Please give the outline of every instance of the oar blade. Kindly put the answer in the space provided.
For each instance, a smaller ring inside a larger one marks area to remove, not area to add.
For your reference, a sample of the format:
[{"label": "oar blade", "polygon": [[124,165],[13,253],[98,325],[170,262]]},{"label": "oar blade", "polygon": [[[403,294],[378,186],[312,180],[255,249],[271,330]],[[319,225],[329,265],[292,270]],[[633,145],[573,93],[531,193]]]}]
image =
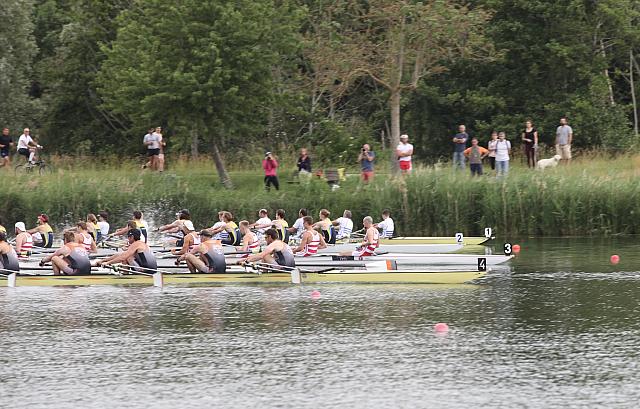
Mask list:
[{"label": "oar blade", "polygon": [[17,281],[17,273],[14,272],[14,273],[9,274],[7,277],[8,282],[7,285],[8,287],[12,287],[12,288],[16,287]]},{"label": "oar blade", "polygon": [[156,287],[162,288],[164,283],[163,276],[164,275],[160,272],[157,272],[152,275],[153,279],[153,285]]}]

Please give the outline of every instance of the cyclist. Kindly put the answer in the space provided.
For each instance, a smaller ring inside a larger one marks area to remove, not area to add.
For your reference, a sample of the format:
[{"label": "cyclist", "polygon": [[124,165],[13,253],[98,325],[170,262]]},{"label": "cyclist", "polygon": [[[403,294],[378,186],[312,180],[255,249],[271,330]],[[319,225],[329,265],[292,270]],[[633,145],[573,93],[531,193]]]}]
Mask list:
[{"label": "cyclist", "polygon": [[17,151],[19,155],[25,156],[29,164],[35,164],[36,158],[36,153],[37,149],[43,148],[31,137],[29,128],[25,128],[22,135],[18,139]]}]

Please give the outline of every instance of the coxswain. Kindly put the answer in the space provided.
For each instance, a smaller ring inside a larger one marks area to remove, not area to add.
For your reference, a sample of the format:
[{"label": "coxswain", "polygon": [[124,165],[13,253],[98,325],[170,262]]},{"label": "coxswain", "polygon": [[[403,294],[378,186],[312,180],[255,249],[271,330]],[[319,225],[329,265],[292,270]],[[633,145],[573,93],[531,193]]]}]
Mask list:
[{"label": "coxswain", "polygon": [[295,267],[295,262],[294,255],[291,248],[288,245],[278,238],[278,232],[274,229],[269,229],[265,232],[265,236],[267,244],[266,248],[258,254],[251,255],[241,262],[244,264],[257,261],[262,261],[265,263],[275,265],[290,267]]},{"label": "coxswain", "polygon": [[96,266],[106,266],[116,264],[118,263],[125,264],[141,272],[147,272],[149,273],[157,270],[157,263],[156,259],[148,245],[141,240],[142,235],[140,229],[132,229],[127,232],[127,237],[129,245],[127,250],[102,260],[97,261]]},{"label": "coxswain", "polygon": [[242,220],[239,225],[240,231],[242,235],[242,242],[240,246],[236,247],[237,251],[244,254],[240,254],[241,257],[246,257],[250,254],[255,254],[259,253],[261,249],[260,240],[257,234],[251,230],[249,222],[245,220]]},{"label": "coxswain", "polygon": [[367,216],[363,219],[363,223],[365,231],[365,235],[362,242],[358,248],[352,252],[344,252],[339,255],[347,256],[362,257],[375,255],[375,251],[379,246],[379,242],[380,234],[373,224],[373,219],[369,216]]},{"label": "coxswain", "polygon": [[336,236],[332,223],[331,219],[329,218],[330,212],[326,209],[321,209],[319,215],[320,221],[315,224],[313,227],[320,230],[324,237],[325,242],[328,244],[335,244]]},{"label": "coxswain", "polygon": [[96,243],[93,237],[88,233],[87,222],[81,221],[76,224],[75,234],[76,232],[76,241],[84,246],[85,250],[89,253],[97,253],[97,248]]},{"label": "coxswain", "polygon": [[279,239],[288,244],[289,238],[289,227],[288,223],[285,219],[285,213],[284,209],[278,209],[276,212],[276,217],[273,222],[273,226],[278,233]]},{"label": "coxswain", "polygon": [[52,228],[49,224],[49,217],[45,214],[40,214],[37,218],[37,226],[34,228],[26,231],[31,234],[33,238],[34,245],[40,247],[47,248],[51,248],[53,243],[54,237]]},{"label": "coxswain", "polygon": [[299,246],[293,250],[295,257],[309,257],[317,254],[319,249],[323,249],[327,247],[326,243],[323,236],[313,228],[314,225],[312,216],[305,216],[303,219],[303,224],[305,229]]},{"label": "coxswain", "polygon": [[288,228],[289,233],[293,235],[291,238],[295,239],[299,239],[304,232],[303,217],[308,216],[308,210],[304,208],[300,208],[298,215],[298,217],[292,227]]},{"label": "coxswain", "polygon": [[20,268],[17,254],[13,247],[7,242],[7,236],[6,232],[0,232],[0,271],[4,274],[11,274],[11,272],[19,272]]},{"label": "coxswain", "polygon": [[381,234],[381,238],[391,238],[394,236],[394,232],[395,228],[393,219],[391,218],[389,209],[384,209],[382,213],[382,221],[374,225],[375,228],[382,230]]},{"label": "coxswain", "polygon": [[88,253],[85,248],[84,244],[76,242],[76,234],[72,231],[65,231],[63,237],[64,244],[52,254],[42,259],[38,265],[43,266],[50,261],[52,264],[54,275],[84,275],[91,274],[91,264]]},{"label": "coxswain", "polygon": [[336,235],[336,240],[348,239],[351,235],[353,228],[352,214],[350,210],[346,210],[343,212],[343,216],[333,221],[332,220],[332,225],[338,227],[338,231]]},{"label": "coxswain", "polygon": [[181,244],[181,249],[172,249],[171,253],[175,255],[183,255],[188,253],[195,247],[199,245],[201,241],[199,234],[195,230],[193,224],[190,220],[184,220],[182,224],[181,231],[184,239],[180,240]]},{"label": "coxswain", "polygon": [[15,222],[16,246],[16,251],[19,260],[28,260],[32,250],[33,246],[33,238],[31,234],[27,232],[24,222]]},{"label": "coxswain", "polygon": [[238,226],[233,220],[233,216],[229,211],[225,211],[222,216],[222,221],[226,224],[210,231],[214,235],[223,231],[227,232],[227,238],[222,240],[222,244],[226,245],[239,246],[242,241],[242,236]]},{"label": "coxswain", "polygon": [[226,262],[224,252],[219,240],[214,240],[210,231],[205,229],[200,232],[200,237],[203,239],[201,243],[188,253],[181,256],[178,261],[186,261],[188,267],[190,272],[195,273],[199,272],[204,273],[226,273]]}]

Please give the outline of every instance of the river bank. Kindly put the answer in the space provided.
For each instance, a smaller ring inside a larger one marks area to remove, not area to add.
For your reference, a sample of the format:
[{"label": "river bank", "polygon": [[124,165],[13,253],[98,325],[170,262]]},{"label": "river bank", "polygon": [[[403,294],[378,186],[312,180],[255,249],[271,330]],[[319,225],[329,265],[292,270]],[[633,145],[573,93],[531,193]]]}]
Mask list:
[{"label": "river bank", "polygon": [[640,186],[640,156],[622,156],[613,161],[600,158],[583,158],[566,167],[560,167],[542,172],[531,171],[516,164],[503,182],[489,175],[473,179],[465,172],[454,172],[449,168],[417,168],[411,176],[404,179],[393,177],[389,174],[379,174],[369,187],[361,184],[354,169],[334,192],[322,179],[313,178],[303,183],[289,183],[290,168],[280,171],[281,190],[266,192],[262,185],[262,177],[258,170],[230,172],[236,188],[226,191],[219,183],[213,164],[205,161],[195,163],[179,162],[162,175],[143,171],[134,163],[123,163],[119,166],[87,163],[76,167],[58,166],[54,174],[47,176],[15,176],[7,171],[0,197],[4,205],[0,211],[3,224],[10,225],[19,220],[34,221],[37,214],[45,211],[58,226],[69,224],[89,213],[107,209],[112,215],[112,224],[123,224],[133,209],[142,209],[153,225],[169,222],[178,208],[189,208],[198,227],[213,224],[218,210],[231,210],[240,219],[255,219],[257,209],[264,207],[271,210],[285,208],[290,224],[295,220],[297,211],[301,207],[309,208],[314,216],[322,208],[329,209],[338,218],[344,209],[351,209],[358,226],[363,215],[372,214],[376,220],[384,207],[391,209],[400,235],[452,235],[459,231],[469,235],[481,234],[486,226],[492,226],[499,235],[522,236],[550,236],[636,234],[640,232]]}]

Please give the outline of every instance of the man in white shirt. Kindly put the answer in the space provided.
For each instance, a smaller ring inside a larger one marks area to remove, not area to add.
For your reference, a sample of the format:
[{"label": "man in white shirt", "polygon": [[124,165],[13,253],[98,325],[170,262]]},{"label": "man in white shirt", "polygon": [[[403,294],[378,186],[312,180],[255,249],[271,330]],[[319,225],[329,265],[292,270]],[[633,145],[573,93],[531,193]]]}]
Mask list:
[{"label": "man in white shirt", "polygon": [[374,225],[375,228],[382,230],[380,237],[383,238],[391,238],[394,236],[394,232],[395,228],[393,219],[390,216],[390,209],[384,209],[382,213],[382,221]]},{"label": "man in white shirt", "polygon": [[42,148],[42,146],[38,145],[36,141],[31,137],[29,128],[25,128],[19,138],[17,147],[17,151],[19,155],[25,156],[30,164],[35,162],[36,148]]},{"label": "man in white shirt", "polygon": [[408,174],[412,169],[412,164],[411,159],[413,152],[413,145],[408,142],[408,135],[404,134],[400,136],[400,143],[396,149],[396,155],[398,159],[400,169],[403,175]]},{"label": "man in white shirt", "polygon": [[103,238],[106,238],[109,232],[110,226],[107,220],[108,220],[108,213],[104,211],[100,211],[98,215],[98,223],[97,223],[100,230],[100,232]]},{"label": "man in white shirt", "polygon": [[255,229],[258,235],[259,239],[262,239],[266,230],[272,227],[273,223],[271,219],[268,216],[268,211],[265,209],[260,209],[258,213],[259,218],[256,222],[248,227]]},{"label": "man in white shirt", "polygon": [[332,223],[334,226],[338,226],[338,232],[336,236],[337,240],[349,238],[353,230],[353,226],[352,215],[351,211],[345,209],[343,216],[333,221]]},{"label": "man in white shirt", "polygon": [[556,131],[556,137],[555,142],[557,155],[560,155],[565,165],[566,164],[570,163],[572,157],[571,152],[571,147],[573,136],[573,132],[572,128],[568,125],[568,121],[566,117],[560,118],[560,124]]},{"label": "man in white shirt", "polygon": [[308,210],[302,207],[299,211],[299,216],[292,227],[288,228],[291,235],[291,238],[296,239],[300,239],[304,231],[304,223],[303,218],[308,215]]},{"label": "man in white shirt", "polygon": [[143,143],[147,149],[147,154],[150,160],[148,163],[151,170],[157,170],[158,157],[160,153],[160,143],[161,141],[159,135],[155,133],[155,128],[150,128],[148,132],[143,139]]}]

